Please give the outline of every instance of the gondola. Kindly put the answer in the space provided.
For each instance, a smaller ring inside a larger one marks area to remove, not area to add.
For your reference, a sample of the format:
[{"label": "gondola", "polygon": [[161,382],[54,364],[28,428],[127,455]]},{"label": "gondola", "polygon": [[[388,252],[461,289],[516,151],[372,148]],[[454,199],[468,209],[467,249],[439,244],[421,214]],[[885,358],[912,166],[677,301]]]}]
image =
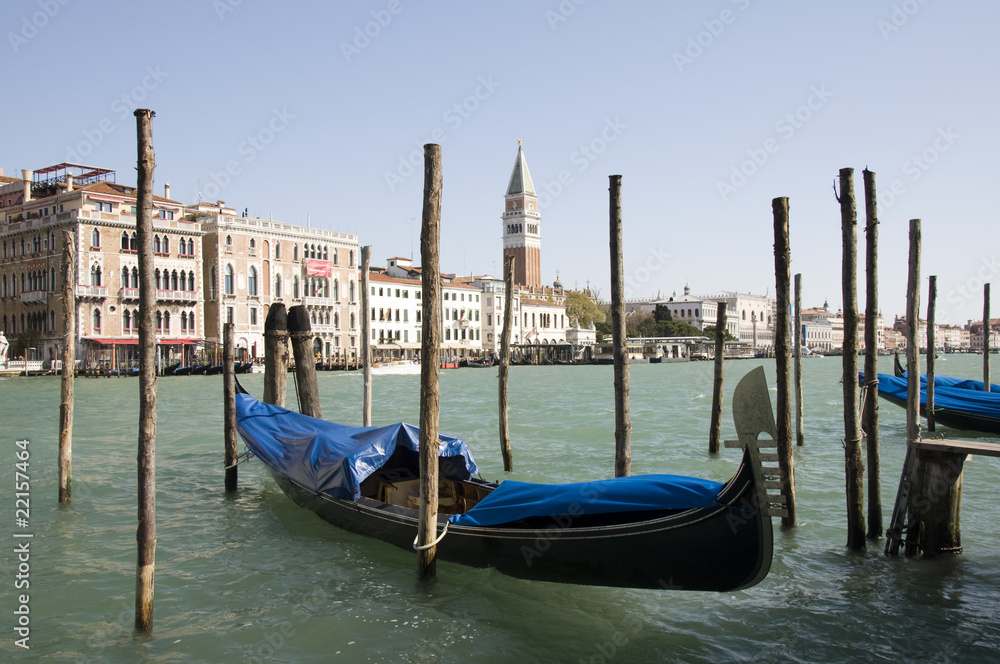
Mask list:
[{"label": "gondola", "polygon": [[472,368],[488,368],[494,366],[495,362],[493,359],[487,359],[483,360],[466,360],[464,366]]},{"label": "gondola", "polygon": [[191,365],[186,366],[180,366],[176,368],[172,371],[172,375],[190,375],[195,367]]},{"label": "gondola", "polygon": [[[1000,386],[991,384],[991,392],[983,392],[983,382],[935,375],[934,386],[934,423],[952,428],[1000,435]],[[908,378],[879,373],[878,378],[878,394],[882,398],[906,409],[907,404]],[[927,375],[921,375],[920,413],[926,417],[927,385]],[[861,371],[860,378],[863,385],[865,375]]]},{"label": "gondola", "polygon": [[[763,493],[760,467],[746,450],[738,471],[726,484],[672,475],[645,475],[575,484],[544,485],[510,481],[495,484],[473,477],[478,470],[465,442],[442,434],[439,446],[440,484],[437,559],[477,567],[492,567],[510,576],[532,580],[617,587],[725,591],[748,588],[763,580],[771,567],[773,540],[771,518],[758,508]],[[334,525],[411,550],[417,530],[419,498],[418,430],[409,424],[361,428],[326,422],[258,401],[237,386],[236,405],[238,429],[250,452],[264,463],[288,498]],[[761,430],[775,431],[763,371],[757,368],[752,387],[738,386],[734,404],[741,399],[740,390],[754,392],[750,400],[762,409],[753,417],[735,417],[741,441],[754,441]],[[770,429],[754,424],[770,419]]]}]

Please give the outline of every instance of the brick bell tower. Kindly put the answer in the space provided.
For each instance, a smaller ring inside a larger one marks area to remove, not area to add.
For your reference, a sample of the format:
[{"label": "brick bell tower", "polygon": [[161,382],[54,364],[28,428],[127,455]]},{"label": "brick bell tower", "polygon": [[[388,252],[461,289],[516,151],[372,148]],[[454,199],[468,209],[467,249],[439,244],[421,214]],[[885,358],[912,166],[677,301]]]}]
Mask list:
[{"label": "brick bell tower", "polygon": [[518,152],[505,197],[505,209],[502,216],[503,230],[503,256],[511,255],[515,256],[514,279],[515,284],[524,286],[541,287],[540,250],[540,217],[537,197],[519,140]]}]

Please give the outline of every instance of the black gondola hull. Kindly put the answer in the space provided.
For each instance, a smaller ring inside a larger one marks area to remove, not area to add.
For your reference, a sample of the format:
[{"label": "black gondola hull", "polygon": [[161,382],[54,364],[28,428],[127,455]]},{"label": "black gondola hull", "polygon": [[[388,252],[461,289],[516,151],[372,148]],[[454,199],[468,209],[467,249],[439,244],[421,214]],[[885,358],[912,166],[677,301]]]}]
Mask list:
[{"label": "black gondola hull", "polygon": [[[730,591],[754,586],[768,574],[772,558],[773,534],[770,518],[757,509],[756,483],[746,455],[738,472],[719,494],[720,507],[691,509],[649,518],[635,513],[620,516],[621,523],[608,522],[597,526],[575,527],[573,515],[554,516],[551,525],[541,528],[474,527],[451,524],[437,548],[437,559],[480,568],[492,567],[510,576],[531,580],[620,587],[717,591]],[[272,474],[288,498],[338,527],[411,550],[418,525],[418,511],[367,498],[355,502],[313,493],[272,469]],[[444,527],[445,517],[439,518],[439,530]]]}]

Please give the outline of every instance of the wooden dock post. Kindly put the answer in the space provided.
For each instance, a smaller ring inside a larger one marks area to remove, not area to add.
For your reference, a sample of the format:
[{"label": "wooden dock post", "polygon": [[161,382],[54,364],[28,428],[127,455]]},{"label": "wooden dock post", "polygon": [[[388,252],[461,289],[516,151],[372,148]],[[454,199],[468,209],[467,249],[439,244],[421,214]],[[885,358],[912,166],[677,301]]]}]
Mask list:
[{"label": "wooden dock post", "polygon": [[263,402],[285,408],[287,388],[287,379],[289,358],[287,313],[284,303],[276,302],[270,306],[265,322],[264,342],[265,346]]},{"label": "wooden dock post", "polygon": [[288,311],[288,329],[296,368],[295,373],[299,402],[300,413],[316,418],[322,418],[318,389],[318,385],[313,350],[313,338],[308,311],[303,305],[294,305]]},{"label": "wooden dock post", "polygon": [[424,147],[424,181],[421,236],[422,296],[422,346],[419,443],[420,503],[418,531],[415,547],[418,552],[418,575],[422,580],[436,577],[436,553],[438,498],[439,484],[438,480],[439,420],[440,397],[439,378],[440,367],[439,356],[441,333],[441,281],[439,271],[440,226],[443,178],[442,173],[441,145],[427,143]]},{"label": "wooden dock post", "polygon": [[935,330],[935,313],[937,289],[936,275],[930,275],[929,284],[927,312],[927,367],[926,371],[927,381],[925,411],[928,432],[935,432],[934,404],[934,373],[936,349]]},{"label": "wooden dock post", "polygon": [[223,380],[224,388],[224,438],[225,450],[224,461],[225,477],[224,481],[225,491],[229,493],[236,491],[238,484],[238,471],[237,460],[238,456],[236,407],[235,402],[236,387],[234,327],[232,323],[224,323],[224,334]]},{"label": "wooden dock post", "polygon": [[62,231],[64,249],[63,260],[63,331],[64,335],[61,377],[61,391],[58,463],[58,503],[68,502],[71,497],[71,470],[74,393],[76,311],[75,284],[75,253],[74,234],[68,231]]},{"label": "wooden dock post", "polygon": [[710,428],[709,454],[718,454],[720,447],[721,425],[723,406],[724,372],[724,358],[726,323],[726,313],[727,303],[720,300],[717,304],[717,310],[715,336],[715,347],[713,393],[713,399]]},{"label": "wooden dock post", "polygon": [[805,342],[802,331],[801,306],[801,273],[796,273],[794,277],[794,343],[795,347],[793,373],[795,401],[795,425],[796,445],[801,447],[804,443],[804,418],[803,395],[802,366],[802,347]]},{"label": "wooden dock post", "polygon": [[777,411],[777,448],[779,467],[781,471],[781,492],[786,498],[787,515],[782,517],[782,525],[788,527],[795,525],[796,509],[791,417],[790,348],[790,296],[789,200],[786,196],[772,199],[774,235],[774,252],[776,287],[776,307],[774,348],[776,361]]},{"label": "wooden dock post", "polygon": [[513,301],[515,256],[505,254],[504,264],[505,300],[504,322],[501,340],[501,346],[498,387],[499,415],[499,431],[501,451],[505,472],[511,472],[513,467],[509,428],[508,384],[510,361],[510,352],[511,334],[513,323]]},{"label": "wooden dock post", "polygon": [[361,312],[362,332],[361,351],[363,359],[363,426],[367,427],[372,425],[372,381],[371,366],[372,362],[371,345],[371,318],[369,310],[370,306],[370,260],[371,244],[361,247]]},{"label": "wooden dock post", "polygon": [[839,175],[843,254],[842,263],[842,285],[844,320],[843,365],[842,382],[844,403],[846,496],[847,500],[847,547],[856,549],[865,547],[864,488],[864,468],[861,451],[861,435],[859,422],[860,410],[858,406],[858,314],[856,274],[857,268],[857,240],[856,233],[857,219],[852,168],[841,168]]},{"label": "wooden dock post", "polygon": [[134,114],[137,120],[138,165],[137,230],[139,282],[139,416],[138,451],[138,519],[137,540],[138,546],[136,584],[135,630],[147,634],[152,628],[156,533],[155,514],[155,438],[157,411],[157,379],[155,373],[155,330],[156,294],[155,290],[152,217],[154,168],[155,164],[151,124],[153,111],[146,109],[135,109]]},{"label": "wooden dock post", "polygon": [[920,495],[922,487],[922,456],[913,449],[913,444],[921,439],[920,406],[920,370],[918,340],[919,321],[921,237],[920,219],[910,219],[910,233],[906,312],[907,398],[906,418],[907,424],[907,454],[904,463],[904,472],[909,474],[910,489],[909,493],[913,494],[902,511],[903,522],[911,524],[907,529],[904,550],[907,556],[917,553],[920,533],[918,515],[914,505],[916,496]]},{"label": "wooden dock post", "polygon": [[866,222],[866,280],[865,377],[866,389],[864,393],[862,432],[866,439],[868,513],[867,518],[867,538],[872,539],[882,538],[883,530],[880,473],[880,442],[877,379],[878,371],[878,285],[877,252],[878,234],[877,201],[874,172],[866,169],[863,173],[865,192]]},{"label": "wooden dock post", "polygon": [[983,326],[983,356],[984,354],[983,375],[984,391],[988,392],[991,391],[990,373],[990,343],[991,335],[990,312],[990,283],[984,283],[984,303]]},{"label": "wooden dock post", "polygon": [[629,407],[630,375],[626,350],[626,327],[624,297],[622,236],[621,175],[610,175],[609,179],[610,183],[610,227],[611,279],[611,309],[612,319],[615,407],[615,477],[629,476],[631,463],[630,436],[631,429]]}]

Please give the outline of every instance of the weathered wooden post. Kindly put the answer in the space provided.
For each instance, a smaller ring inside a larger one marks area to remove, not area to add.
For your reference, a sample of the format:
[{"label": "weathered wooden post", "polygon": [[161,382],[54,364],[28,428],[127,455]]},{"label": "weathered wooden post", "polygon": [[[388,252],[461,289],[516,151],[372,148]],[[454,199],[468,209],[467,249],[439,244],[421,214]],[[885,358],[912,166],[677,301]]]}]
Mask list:
[{"label": "weathered wooden post", "polygon": [[436,574],[436,540],[439,484],[438,480],[439,422],[440,395],[439,382],[440,367],[438,354],[441,335],[441,284],[439,270],[440,224],[443,179],[442,172],[441,145],[427,143],[424,150],[424,184],[421,239],[422,291],[422,344],[419,451],[420,491],[420,508],[417,541],[415,545],[418,551],[418,574],[421,579],[433,578]]},{"label": "weathered wooden post", "polygon": [[794,277],[794,343],[795,347],[793,373],[795,401],[795,430],[797,446],[802,446],[804,442],[804,420],[802,366],[802,346],[805,341],[803,337],[801,311],[801,273],[796,273]]},{"label": "weathered wooden post", "polygon": [[515,256],[505,254],[504,263],[505,298],[504,324],[501,339],[501,347],[499,373],[499,430],[501,451],[505,472],[511,472],[513,467],[509,428],[508,387],[510,360],[510,348],[513,319],[513,285]]},{"label": "weathered wooden post", "polygon": [[615,438],[616,444],[615,477],[629,476],[631,463],[630,436],[631,429],[629,407],[630,375],[626,350],[626,327],[624,297],[622,236],[621,175],[610,175],[610,226],[611,280],[613,351],[615,403]]},{"label": "weathered wooden post", "polygon": [[910,224],[910,233],[906,310],[907,368],[907,457],[910,462],[909,467],[912,497],[908,506],[909,517],[907,521],[910,525],[906,534],[905,554],[910,555],[917,553],[920,535],[919,520],[919,510],[915,507],[916,499],[922,490],[922,476],[924,456],[917,450],[913,449],[913,445],[921,439],[920,408],[921,385],[918,341],[921,243],[920,219],[911,219]]},{"label": "weathered wooden post", "polygon": [[225,476],[224,483],[226,492],[233,492],[237,490],[238,480],[238,471],[237,460],[238,456],[236,408],[235,399],[236,391],[234,327],[232,323],[224,323],[224,355],[223,359],[224,391],[224,439],[225,449],[224,462]]},{"label": "weathered wooden post", "polygon": [[861,452],[861,435],[859,423],[858,392],[858,313],[856,282],[857,241],[856,234],[857,217],[852,168],[842,168],[839,172],[843,254],[842,261],[842,286],[844,319],[843,366],[842,381],[844,404],[845,446],[845,464],[847,507],[848,548],[863,548],[865,544],[864,492],[864,467]]},{"label": "weathered wooden post", "polygon": [[287,313],[284,303],[276,302],[270,306],[265,322],[264,343],[265,344],[263,401],[280,407],[285,407],[287,388],[287,379],[289,358]]},{"label": "weathered wooden post", "polygon": [[777,408],[777,449],[782,488],[781,492],[786,500],[787,515],[782,517],[782,525],[795,526],[795,491],[791,417],[790,356],[790,299],[789,295],[790,283],[789,202],[787,197],[779,197],[772,200],[774,235],[774,253],[776,284],[775,351],[776,364]]},{"label": "weathered wooden post", "polygon": [[302,305],[295,305],[288,310],[288,330],[296,366],[295,375],[301,413],[316,418],[322,418],[319,397],[311,328],[308,310]]},{"label": "weathered wooden post", "polygon": [[74,395],[76,306],[75,289],[75,254],[74,235],[68,231],[63,231],[63,300],[64,312],[63,321],[64,333],[61,378],[61,395],[59,440],[58,503],[68,502],[71,497],[71,461]]},{"label": "weathered wooden post", "polygon": [[152,222],[153,188],[155,159],[152,144],[151,120],[155,113],[147,109],[137,109],[133,112],[137,120],[138,160],[137,232],[139,280],[139,383],[138,484],[138,510],[135,630],[147,634],[152,628],[156,535],[155,512],[155,436],[157,412],[157,381],[155,373],[155,330],[156,294],[155,290]]},{"label": "weathered wooden post", "polygon": [[863,172],[865,192],[866,220],[866,321],[865,342],[866,346],[865,369],[865,402],[862,407],[864,415],[862,425],[866,439],[868,511],[867,518],[867,538],[878,539],[883,533],[880,473],[880,452],[877,378],[878,372],[878,336],[879,330],[877,251],[878,234],[877,201],[874,172],[867,170]]},{"label": "weathered wooden post", "polygon": [[927,326],[927,367],[926,371],[927,381],[925,410],[928,432],[935,432],[934,401],[934,372],[936,348],[935,329],[935,313],[937,289],[936,282],[936,275],[930,275],[929,280]]},{"label": "weathered wooden post", "polygon": [[983,352],[984,356],[983,375],[984,391],[988,392],[991,391],[990,373],[990,359],[989,355],[990,349],[991,330],[990,317],[990,283],[984,283],[984,303],[983,326]]},{"label": "weathered wooden post", "polygon": [[371,245],[361,247],[361,311],[362,333],[361,353],[364,359],[363,372],[363,427],[371,426],[372,420],[372,383],[371,366],[372,362],[371,347],[370,290],[370,259]]},{"label": "weathered wooden post", "polygon": [[710,429],[709,454],[718,454],[721,434],[721,424],[723,405],[724,371],[724,357],[726,322],[726,313],[727,303],[720,300],[717,304],[717,311],[715,337],[715,347],[713,393],[713,399]]}]

